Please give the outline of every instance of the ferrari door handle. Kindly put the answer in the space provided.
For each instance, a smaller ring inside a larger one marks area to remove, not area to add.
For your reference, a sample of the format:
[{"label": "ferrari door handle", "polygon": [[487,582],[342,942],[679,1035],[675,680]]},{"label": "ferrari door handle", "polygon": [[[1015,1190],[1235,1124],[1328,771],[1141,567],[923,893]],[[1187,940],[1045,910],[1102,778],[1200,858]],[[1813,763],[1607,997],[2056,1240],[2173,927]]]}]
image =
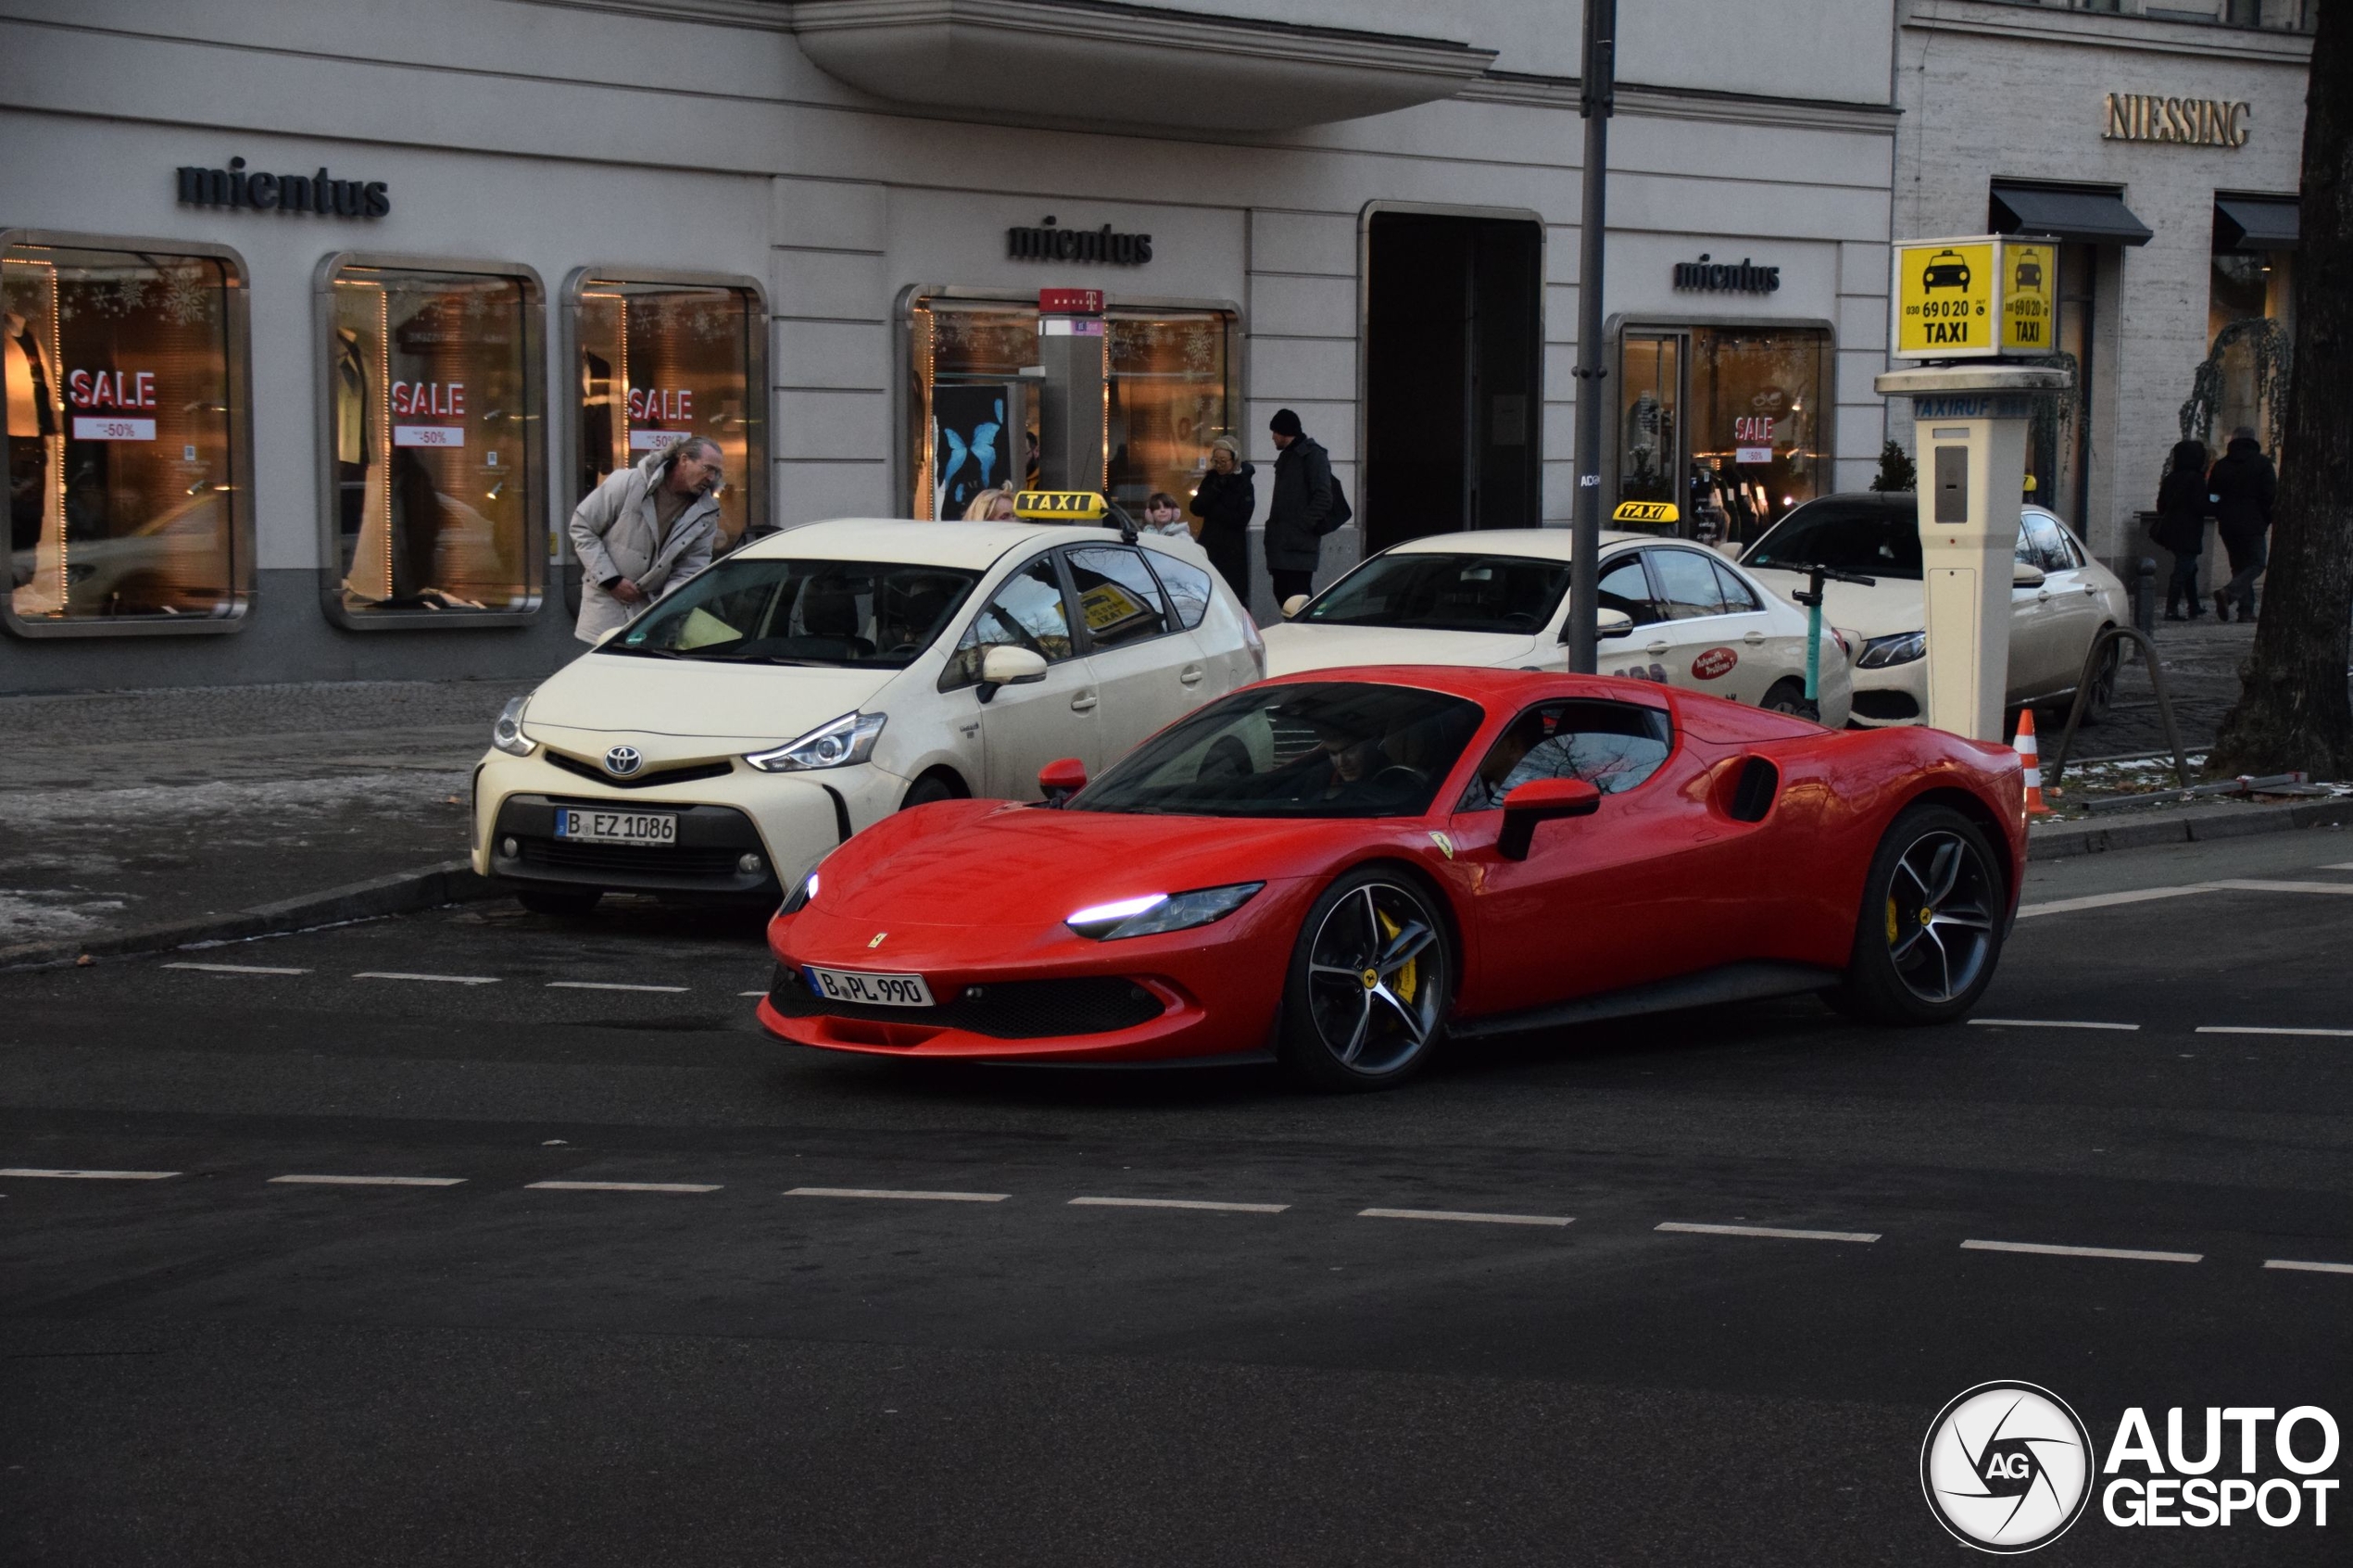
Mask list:
[{"label": "ferrari door handle", "polygon": [[1181,684],[1191,685],[1199,684],[1203,678],[1204,672],[1201,666],[1195,665],[1184,668],[1179,673],[1178,678]]},{"label": "ferrari door handle", "polygon": [[1073,696],[1070,706],[1073,711],[1082,712],[1090,710],[1097,706],[1097,695],[1091,691],[1083,691]]}]

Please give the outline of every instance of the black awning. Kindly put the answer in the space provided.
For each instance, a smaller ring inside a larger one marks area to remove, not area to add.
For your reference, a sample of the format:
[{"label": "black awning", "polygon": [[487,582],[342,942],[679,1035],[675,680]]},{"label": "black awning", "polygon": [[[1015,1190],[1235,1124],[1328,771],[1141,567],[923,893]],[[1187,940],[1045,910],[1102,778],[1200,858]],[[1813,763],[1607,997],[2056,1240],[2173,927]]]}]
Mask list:
[{"label": "black awning", "polygon": [[2262,252],[2297,249],[2300,225],[2300,205],[2297,198],[2217,196],[2214,206],[2214,249],[2228,252]]},{"label": "black awning", "polygon": [[2064,188],[2004,184],[1996,182],[1991,192],[1992,228],[1996,232],[2051,235],[2065,242],[2142,245],[2153,238],[2153,232],[2126,206],[2118,192],[2095,188]]}]

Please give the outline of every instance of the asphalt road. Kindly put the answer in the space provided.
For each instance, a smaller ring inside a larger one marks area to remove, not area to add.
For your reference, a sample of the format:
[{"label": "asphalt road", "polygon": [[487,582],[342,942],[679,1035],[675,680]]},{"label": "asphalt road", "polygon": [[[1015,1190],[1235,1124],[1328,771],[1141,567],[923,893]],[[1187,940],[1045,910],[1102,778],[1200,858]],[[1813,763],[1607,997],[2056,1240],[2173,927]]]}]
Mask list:
[{"label": "asphalt road", "polygon": [[[814,1057],[767,1042],[749,1015],[768,970],[756,924],[632,905],[570,926],[491,905],[0,982],[0,1562],[58,1563],[1905,1563],[1967,1559],[1922,1503],[1919,1445],[1939,1407],[1980,1381],[2023,1378],[2061,1394],[2105,1449],[2126,1406],[2190,1408],[2324,1406],[2353,1424],[2353,832],[2319,831],[2036,865],[2022,919],[1977,1024],[1905,1035],[1854,1026],[1806,999],[1466,1047],[1405,1092],[1336,1100],[1296,1096],[1263,1071],[1096,1073],[961,1070]],[[2097,1503],[2040,1562],[2342,1562],[2347,1519],[2199,1529],[2114,1526]]]}]

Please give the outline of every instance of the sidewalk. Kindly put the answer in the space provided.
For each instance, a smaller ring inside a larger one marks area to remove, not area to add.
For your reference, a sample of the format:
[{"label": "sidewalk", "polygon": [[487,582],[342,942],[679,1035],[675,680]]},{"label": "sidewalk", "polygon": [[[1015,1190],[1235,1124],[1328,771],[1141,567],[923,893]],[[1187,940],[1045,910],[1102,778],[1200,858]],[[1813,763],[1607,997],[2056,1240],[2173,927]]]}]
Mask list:
[{"label": "sidewalk", "polygon": [[12,743],[0,755],[0,955],[23,945],[92,941],[150,928],[203,921],[371,879],[446,864],[466,854],[465,797],[472,769],[506,699],[524,688],[489,682],[293,684],[0,698],[0,730]]},{"label": "sidewalk", "polygon": [[[2200,621],[2176,623],[2158,620],[2153,634],[2183,747],[2194,754],[2209,749],[2222,719],[2240,696],[2239,666],[2251,651],[2256,626],[2247,622],[2218,624],[2210,613]],[[2125,644],[2115,704],[2105,722],[2079,730],[2071,749],[2073,760],[2164,752],[2167,743],[2153,688],[2137,646]],[[2058,718],[2041,740],[2046,751],[2056,747],[2064,718]]]}]

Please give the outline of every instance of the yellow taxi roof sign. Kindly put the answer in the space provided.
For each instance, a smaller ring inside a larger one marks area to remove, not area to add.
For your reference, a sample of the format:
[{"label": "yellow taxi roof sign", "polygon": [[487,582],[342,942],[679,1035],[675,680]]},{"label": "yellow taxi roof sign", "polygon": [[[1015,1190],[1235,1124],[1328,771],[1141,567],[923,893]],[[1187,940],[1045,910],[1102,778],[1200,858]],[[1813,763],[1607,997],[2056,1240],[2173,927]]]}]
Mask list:
[{"label": "yellow taxi roof sign", "polygon": [[1673,523],[1679,521],[1679,511],[1674,502],[1629,500],[1621,502],[1614,510],[1612,516],[1614,521],[1628,523],[1647,524]]},{"label": "yellow taxi roof sign", "polygon": [[1096,492],[1029,490],[1017,493],[1014,498],[1014,516],[1026,521],[1099,522],[1108,515],[1108,505],[1104,496]]}]

